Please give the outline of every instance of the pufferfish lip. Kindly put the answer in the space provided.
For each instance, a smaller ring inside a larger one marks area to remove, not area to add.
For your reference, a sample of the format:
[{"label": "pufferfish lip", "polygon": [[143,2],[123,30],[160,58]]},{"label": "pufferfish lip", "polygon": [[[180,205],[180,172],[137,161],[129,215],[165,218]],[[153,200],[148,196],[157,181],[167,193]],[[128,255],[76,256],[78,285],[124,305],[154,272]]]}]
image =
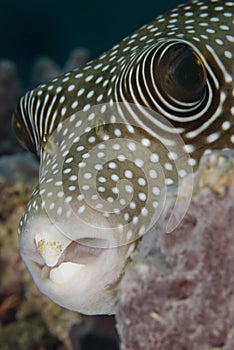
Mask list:
[{"label": "pufferfish lip", "polygon": [[74,272],[88,264],[92,264],[103,252],[105,248],[103,247],[108,244],[102,240],[93,238],[86,238],[82,239],[78,242],[73,241],[63,250],[63,245],[59,242],[51,241],[47,241],[44,239],[38,239],[40,236],[37,235],[35,239],[35,244],[42,260],[41,273],[41,279],[50,279],[56,283],[62,283],[69,279]]},{"label": "pufferfish lip", "polygon": [[70,261],[75,263],[84,264],[90,263],[95,258],[100,254],[105,245],[104,240],[93,238],[85,238],[81,239],[77,242],[73,241],[69,244],[67,246],[63,246],[62,243],[50,240],[46,241],[45,239],[39,239],[37,234],[35,238],[35,243],[38,251],[45,261],[46,265],[50,267],[53,267],[62,263]]}]

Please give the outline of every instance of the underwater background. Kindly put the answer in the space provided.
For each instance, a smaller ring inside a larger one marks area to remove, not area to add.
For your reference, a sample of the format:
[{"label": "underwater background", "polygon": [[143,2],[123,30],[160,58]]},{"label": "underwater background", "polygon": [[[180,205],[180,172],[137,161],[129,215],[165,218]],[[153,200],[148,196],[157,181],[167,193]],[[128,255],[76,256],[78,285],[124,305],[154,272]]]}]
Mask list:
[{"label": "underwater background", "polygon": [[106,0],[95,1],[65,0],[60,1],[54,0],[15,0],[5,1],[1,1],[0,22],[0,58],[7,58],[13,60],[17,65],[19,70],[20,78],[27,82],[30,69],[34,61],[41,56],[49,56],[61,65],[64,62],[69,52],[75,47],[83,47],[89,50],[91,59],[96,57],[104,51],[109,49],[125,37],[158,15],[176,6],[184,1],[178,0],[170,0],[166,1],[148,0],[141,1],[131,0],[120,0],[116,1]]}]

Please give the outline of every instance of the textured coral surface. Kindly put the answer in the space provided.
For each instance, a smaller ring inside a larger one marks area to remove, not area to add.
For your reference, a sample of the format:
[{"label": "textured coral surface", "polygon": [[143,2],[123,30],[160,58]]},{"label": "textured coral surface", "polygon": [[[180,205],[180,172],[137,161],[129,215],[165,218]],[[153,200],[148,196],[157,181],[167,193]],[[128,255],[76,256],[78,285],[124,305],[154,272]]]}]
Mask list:
[{"label": "textured coral surface", "polygon": [[[117,317],[119,331],[122,341],[121,350],[136,350],[140,349],[155,350],[214,350],[222,349],[229,350],[234,349],[234,276],[233,272],[234,262],[234,168],[232,158],[217,154],[203,161],[199,173],[195,179],[195,194],[190,205],[189,209],[180,225],[170,233],[164,234],[166,219],[143,238],[139,248],[139,254],[135,262],[126,274],[121,283],[119,309]],[[178,213],[183,207],[183,198],[179,203]],[[186,192],[186,180],[183,185]]]}]

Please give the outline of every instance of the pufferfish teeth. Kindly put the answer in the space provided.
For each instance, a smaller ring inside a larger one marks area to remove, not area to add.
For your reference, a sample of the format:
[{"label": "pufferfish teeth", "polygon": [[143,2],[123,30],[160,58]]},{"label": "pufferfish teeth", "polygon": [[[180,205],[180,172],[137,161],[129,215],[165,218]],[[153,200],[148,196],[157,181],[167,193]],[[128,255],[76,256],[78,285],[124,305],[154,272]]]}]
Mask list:
[{"label": "pufferfish teeth", "polygon": [[63,236],[60,240],[55,240],[54,237],[48,237],[46,233],[39,233],[41,234],[36,234],[35,239],[35,243],[38,251],[44,260],[46,265],[49,267],[53,267],[58,263],[59,259],[68,245],[70,244],[70,241]]}]

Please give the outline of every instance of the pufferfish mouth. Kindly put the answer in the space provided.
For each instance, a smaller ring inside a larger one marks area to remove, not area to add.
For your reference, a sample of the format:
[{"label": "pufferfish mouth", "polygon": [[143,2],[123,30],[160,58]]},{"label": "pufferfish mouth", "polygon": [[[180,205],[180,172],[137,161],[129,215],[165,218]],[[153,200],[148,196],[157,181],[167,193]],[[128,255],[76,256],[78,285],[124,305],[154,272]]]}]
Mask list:
[{"label": "pufferfish mouth", "polygon": [[74,269],[81,269],[88,264],[92,264],[104,251],[108,243],[104,239],[90,238],[84,238],[77,241],[73,241],[69,244],[67,246],[58,241],[49,241],[44,238],[39,234],[37,234],[34,241],[36,247],[37,253],[37,258],[33,261],[40,266],[41,270],[41,279],[50,279],[56,283],[64,283],[62,276],[66,276],[67,279]]},{"label": "pufferfish mouth", "polygon": [[60,226],[61,222],[54,224],[43,211],[39,215],[31,217],[23,228],[20,234],[20,248],[21,256],[32,277],[34,282],[40,291],[56,303],[65,308],[87,314],[98,314],[104,313],[111,314],[115,308],[117,291],[116,284],[126,264],[126,261],[133,250],[132,243],[116,247],[114,247],[114,235],[110,229],[104,236],[96,227],[84,226],[71,220],[65,223],[67,230],[65,233]]},{"label": "pufferfish mouth", "polygon": [[[90,232],[90,236],[77,238],[73,240],[64,234],[45,217],[39,217],[39,219],[34,220],[26,226],[24,233],[21,236],[21,254],[30,270],[35,269],[38,271],[37,275],[37,279],[44,280],[48,280],[57,284],[63,283],[73,276],[77,272],[97,262],[97,261],[106,251],[109,245],[108,239],[97,237],[92,237],[92,232]],[[26,240],[27,235],[29,239]],[[74,231],[74,226],[72,228]]]}]

